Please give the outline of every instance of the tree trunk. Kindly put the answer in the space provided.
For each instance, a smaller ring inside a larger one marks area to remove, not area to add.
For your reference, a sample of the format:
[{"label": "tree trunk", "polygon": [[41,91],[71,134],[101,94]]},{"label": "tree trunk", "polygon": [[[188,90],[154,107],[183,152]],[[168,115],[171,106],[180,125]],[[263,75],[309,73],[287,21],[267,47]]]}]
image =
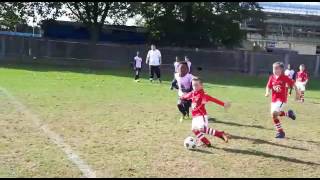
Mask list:
[{"label": "tree trunk", "polygon": [[101,28],[102,27],[97,24],[92,24],[89,29],[90,31],[90,37],[89,48],[88,48],[90,52],[89,51],[90,57],[90,59],[96,59],[95,54],[96,56],[96,45],[99,41],[101,29]]},{"label": "tree trunk", "polygon": [[100,37],[101,27],[97,24],[92,24],[92,26],[91,24],[89,28],[90,30],[90,43],[94,45],[98,42]]}]

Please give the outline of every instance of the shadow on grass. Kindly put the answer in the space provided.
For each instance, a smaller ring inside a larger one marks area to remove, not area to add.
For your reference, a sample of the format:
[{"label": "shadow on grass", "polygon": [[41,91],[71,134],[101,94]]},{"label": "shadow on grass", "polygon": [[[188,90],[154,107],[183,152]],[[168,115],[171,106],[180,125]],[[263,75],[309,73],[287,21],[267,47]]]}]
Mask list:
[{"label": "shadow on grass", "polygon": [[239,154],[249,155],[262,157],[267,158],[279,159],[280,160],[294,163],[307,165],[320,166],[320,164],[318,163],[306,161],[301,160],[293,158],[277,155],[270,154],[259,151],[243,150],[234,149],[228,148],[221,148],[213,147],[216,149],[225,151],[230,153]]},{"label": "shadow on grass", "polygon": [[213,153],[210,151],[209,151],[202,149],[195,149],[190,151],[198,152],[206,154],[215,154]]},{"label": "shadow on grass", "polygon": [[[1,64],[0,67],[8,68],[13,69],[20,69],[34,71],[47,72],[52,71],[71,72],[87,74],[106,75],[110,75],[114,76],[134,78],[134,74],[133,70],[129,66],[129,62],[120,67],[106,67],[102,68],[78,67],[63,66],[53,65],[44,65],[39,63],[30,65],[31,64]],[[246,87],[265,88],[266,83],[268,79],[266,75],[252,76],[245,74],[237,72],[221,72],[213,71],[203,70],[194,72],[194,75],[202,77],[206,83],[208,83],[226,86],[230,85],[233,86]],[[169,66],[162,67],[162,80],[171,82],[172,78],[173,68]],[[320,86],[315,79],[314,81],[310,81],[310,89],[316,90],[320,90]],[[142,79],[148,79],[148,71],[145,66],[142,72]]]},{"label": "shadow on grass", "polygon": [[287,138],[287,139],[301,142],[305,142],[314,144],[320,146],[320,142],[309,140],[303,140],[292,138]]},{"label": "shadow on grass", "polygon": [[231,122],[227,122],[218,120],[214,118],[209,118],[208,120],[210,123],[210,121],[215,123],[219,123],[233,126],[244,127],[254,128],[261,129],[269,130],[273,130],[273,129],[262,127],[264,126],[256,125],[248,125],[242,124]]},{"label": "shadow on grass", "polygon": [[230,135],[232,139],[248,140],[249,141],[253,142],[253,144],[266,144],[270,145],[275,146],[286,148],[297,150],[308,151],[308,149],[297,147],[289,146],[275,143],[260,139],[251,138],[247,137],[243,137],[234,135]]}]

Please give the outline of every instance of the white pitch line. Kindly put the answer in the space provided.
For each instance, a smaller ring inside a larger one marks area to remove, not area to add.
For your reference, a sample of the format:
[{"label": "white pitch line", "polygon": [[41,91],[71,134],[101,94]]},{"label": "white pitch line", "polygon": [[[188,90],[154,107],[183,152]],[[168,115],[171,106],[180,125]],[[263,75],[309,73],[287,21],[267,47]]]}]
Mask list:
[{"label": "white pitch line", "polygon": [[1,87],[0,88],[0,89],[11,101],[15,105],[17,109],[29,118],[35,123],[35,125],[39,127],[52,142],[62,149],[62,151],[66,154],[70,161],[72,161],[79,169],[82,172],[85,177],[90,178],[96,178],[96,175],[94,171],[90,168],[88,164],[84,161],[73,151],[69,145],[64,142],[63,138],[56,133],[49,129],[45,124],[41,125],[41,121],[39,117],[36,115],[32,113],[19,101],[5,89]]}]

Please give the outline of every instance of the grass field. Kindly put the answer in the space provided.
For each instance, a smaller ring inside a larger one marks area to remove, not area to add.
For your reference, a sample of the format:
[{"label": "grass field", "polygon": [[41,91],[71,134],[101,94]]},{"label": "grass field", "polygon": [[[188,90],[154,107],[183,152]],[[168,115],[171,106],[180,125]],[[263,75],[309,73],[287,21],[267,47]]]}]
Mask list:
[{"label": "grass field", "polygon": [[[264,97],[264,88],[267,80],[266,76],[252,77],[239,74],[202,72],[207,92],[215,97],[233,102],[228,112],[213,104],[206,105],[210,116],[216,120],[210,122],[211,127],[229,132],[233,137],[227,145],[219,139],[210,138],[215,148],[203,148],[198,151],[188,151],[183,146],[183,139],[191,134],[191,121],[178,122],[179,114],[176,108],[177,93],[169,90],[169,82],[172,77],[168,76],[163,84],[151,83],[144,79],[139,83],[133,82],[132,73],[127,70],[118,70],[112,69],[103,71],[82,69],[59,68],[40,66],[5,66],[0,68],[0,86],[9,92],[31,112],[39,117],[40,121],[61,137],[95,172],[97,177],[320,177],[320,171],[320,110],[320,80],[311,80],[304,104],[296,103],[290,98],[288,106],[297,112],[297,121],[284,119],[282,123],[287,135],[286,140],[274,140],[275,132],[269,114],[269,99]],[[73,162],[69,160],[65,153],[44,134],[24,112],[19,111],[9,97],[4,92],[0,92],[0,177],[82,177],[82,173]]]}]

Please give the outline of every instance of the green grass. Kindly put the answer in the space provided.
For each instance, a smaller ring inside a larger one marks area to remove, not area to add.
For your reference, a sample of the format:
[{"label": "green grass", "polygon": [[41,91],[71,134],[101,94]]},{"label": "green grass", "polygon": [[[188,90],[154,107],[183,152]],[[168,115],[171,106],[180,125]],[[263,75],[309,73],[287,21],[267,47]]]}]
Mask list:
[{"label": "green grass", "polygon": [[[320,159],[319,155],[320,145],[320,111],[320,91],[319,79],[311,80],[304,104],[296,103],[290,98],[288,106],[296,111],[298,116],[298,121],[282,120],[288,139],[284,140],[274,140],[275,134],[269,113],[269,99],[264,97],[264,89],[267,76],[251,77],[241,74],[200,72],[206,83],[205,88],[209,94],[223,100],[228,100],[232,102],[232,108],[227,112],[212,103],[206,106],[211,117],[216,119],[208,125],[214,128],[227,131],[235,137],[227,144],[218,139],[210,138],[215,148],[205,148],[200,151],[189,151],[183,148],[183,139],[191,134],[191,121],[178,122],[179,114],[176,108],[177,93],[169,90],[170,75],[163,77],[166,81],[161,85],[157,83],[152,84],[145,79],[138,83],[133,82],[132,73],[124,69],[92,70],[81,68],[76,69],[40,66],[11,66],[0,67],[0,86],[8,90],[31,111],[39,116],[43,123],[47,124],[50,129],[62,136],[67,144],[96,171],[98,177],[245,177],[320,177]],[[59,147],[54,144],[21,113],[17,111],[7,97],[0,93],[0,128],[0,177],[80,177],[81,173],[74,164],[68,160]]]}]

